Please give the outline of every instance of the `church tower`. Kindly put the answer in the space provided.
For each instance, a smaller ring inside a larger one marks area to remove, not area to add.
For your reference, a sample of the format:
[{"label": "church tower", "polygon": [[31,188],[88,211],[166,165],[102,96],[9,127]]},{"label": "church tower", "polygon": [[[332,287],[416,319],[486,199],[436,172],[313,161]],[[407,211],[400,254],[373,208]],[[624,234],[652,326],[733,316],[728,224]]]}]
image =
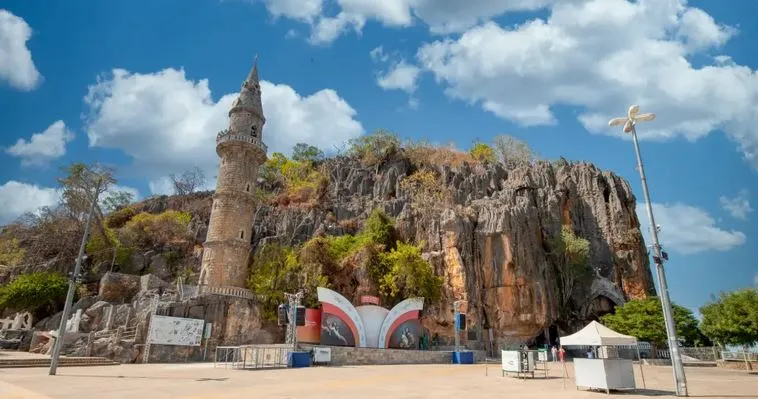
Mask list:
[{"label": "church tower", "polygon": [[257,63],[257,57],[254,65],[243,85],[239,95],[229,112],[229,128],[218,133],[216,140],[216,151],[220,159],[220,164],[207,235],[205,243],[199,284],[201,294],[214,294],[241,297],[251,297],[252,293],[244,288],[248,275],[248,261],[251,248],[251,239],[254,213],[256,209],[255,189],[259,166],[265,163],[267,148],[262,139],[262,131],[265,120],[263,113]]}]

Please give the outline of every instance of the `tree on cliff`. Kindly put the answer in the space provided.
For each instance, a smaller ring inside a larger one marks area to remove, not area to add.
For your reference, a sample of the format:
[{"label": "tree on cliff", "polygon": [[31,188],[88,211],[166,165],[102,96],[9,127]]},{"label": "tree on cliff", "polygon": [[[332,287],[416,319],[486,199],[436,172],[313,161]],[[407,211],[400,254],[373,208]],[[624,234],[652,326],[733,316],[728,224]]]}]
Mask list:
[{"label": "tree on cliff", "polygon": [[495,137],[493,141],[495,150],[500,158],[500,160],[506,167],[511,168],[523,165],[528,165],[536,156],[526,143],[511,136],[505,135],[500,135]]},{"label": "tree on cliff", "polygon": [[195,167],[185,171],[180,175],[170,174],[169,176],[174,187],[174,193],[177,195],[185,195],[193,193],[199,189],[205,184],[206,180],[204,172],[199,167]]},{"label": "tree on cliff", "polygon": [[[614,314],[608,314],[601,317],[602,324],[620,333],[633,336],[642,341],[649,342],[659,347],[667,347],[667,337],[661,302],[656,296],[648,298],[630,301],[620,307],[616,307]],[[692,312],[688,309],[672,303],[674,321],[678,337],[685,346],[699,346],[704,344],[707,340],[698,329],[698,323]]]},{"label": "tree on cliff", "polygon": [[558,271],[561,296],[561,305],[567,305],[572,297],[577,282],[587,277],[590,272],[589,261],[589,242],[585,239],[577,236],[569,226],[563,226],[560,235],[553,240],[551,244],[552,249],[551,254],[556,262]]},{"label": "tree on cliff", "polygon": [[488,162],[492,163],[497,162],[497,158],[494,151],[492,147],[484,143],[477,141],[472,147],[469,151],[469,155],[474,159],[481,162]]},{"label": "tree on cliff", "polygon": [[705,334],[716,342],[722,345],[737,345],[748,346],[758,342],[758,289],[748,288],[728,293],[723,293],[717,298],[699,309],[703,317],[700,327]]},{"label": "tree on cliff", "polygon": [[303,143],[298,143],[293,147],[292,156],[292,160],[299,162],[309,162],[313,163],[323,161],[324,159],[324,153],[318,148],[314,146]]},{"label": "tree on cliff", "polygon": [[61,200],[64,206],[73,216],[79,219],[84,218],[89,210],[92,199],[98,198],[110,188],[116,181],[113,176],[112,170],[100,165],[88,165],[81,163],[73,163],[62,170],[67,174],[58,180],[62,190]]}]

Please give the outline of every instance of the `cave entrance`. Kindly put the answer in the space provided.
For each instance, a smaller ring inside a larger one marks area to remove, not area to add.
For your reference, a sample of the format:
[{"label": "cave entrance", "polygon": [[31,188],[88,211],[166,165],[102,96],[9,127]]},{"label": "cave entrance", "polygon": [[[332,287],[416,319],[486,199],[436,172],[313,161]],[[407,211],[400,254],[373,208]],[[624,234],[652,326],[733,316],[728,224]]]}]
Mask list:
[{"label": "cave entrance", "polygon": [[603,295],[599,295],[593,299],[589,306],[587,313],[586,322],[595,321],[599,322],[601,317],[607,314],[611,314],[615,313],[615,307],[619,305],[609,298]]},{"label": "cave entrance", "polygon": [[559,334],[558,327],[554,324],[543,330],[539,335],[534,338],[533,343],[536,346],[541,348],[546,346],[551,347],[554,345],[558,345],[559,338]]}]

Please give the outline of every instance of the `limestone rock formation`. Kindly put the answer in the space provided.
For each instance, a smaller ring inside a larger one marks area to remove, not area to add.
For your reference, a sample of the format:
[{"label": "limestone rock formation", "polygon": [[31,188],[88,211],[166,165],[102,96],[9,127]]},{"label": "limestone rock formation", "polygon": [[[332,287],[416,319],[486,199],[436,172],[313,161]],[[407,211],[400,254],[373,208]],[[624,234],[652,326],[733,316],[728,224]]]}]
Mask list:
[{"label": "limestone rock formation", "polygon": [[[492,329],[498,341],[529,340],[554,323],[567,331],[576,323],[593,317],[609,303],[620,304],[631,298],[641,298],[654,292],[647,254],[635,210],[635,199],[628,183],[614,174],[584,163],[555,166],[545,161],[507,171],[499,164],[438,168],[452,199],[452,203],[421,207],[413,201],[415,193],[403,192],[400,182],[414,172],[410,163],[402,158],[368,168],[349,158],[336,158],[327,166],[330,179],[325,198],[314,208],[264,206],[256,213],[254,247],[273,240],[288,245],[303,243],[316,233],[345,234],[344,222],[365,219],[373,208],[380,207],[396,219],[396,227],[404,239],[426,243],[426,257],[445,280],[442,303],[431,304],[424,324],[433,332],[449,336],[452,322],[452,303],[456,300],[466,300],[471,325]],[[590,264],[596,276],[583,283],[573,297],[574,309],[567,309],[559,300],[558,271],[550,258],[548,241],[559,234],[565,224],[590,243]]]},{"label": "limestone rock formation", "polygon": [[[628,299],[641,298],[654,293],[647,253],[635,211],[636,203],[629,184],[617,175],[586,163],[555,165],[542,161],[508,170],[499,164],[435,166],[451,201],[420,205],[417,194],[403,189],[402,181],[417,170],[402,153],[377,165],[367,167],[351,157],[339,157],[327,160],[323,166],[329,179],[324,195],[315,206],[289,205],[261,205],[255,214],[252,242],[254,250],[273,242],[285,245],[299,245],[319,234],[339,235],[353,232],[377,206],[396,219],[396,228],[402,239],[425,244],[424,255],[445,280],[441,302],[428,304],[424,322],[431,332],[450,338],[452,328],[452,302],[464,299],[471,332],[491,328],[493,337],[501,344],[527,341],[542,333],[550,326],[556,326],[551,334],[571,330]],[[568,304],[561,299],[559,271],[551,257],[549,241],[560,234],[562,226],[569,226],[577,235],[589,241],[591,267],[594,275],[577,285]],[[205,230],[211,201],[209,194],[194,194],[195,218],[192,222],[196,230]],[[345,297],[356,298],[373,290],[358,268],[352,278],[359,283],[346,289]],[[174,198],[159,197],[141,204],[154,213],[184,205]]]}]

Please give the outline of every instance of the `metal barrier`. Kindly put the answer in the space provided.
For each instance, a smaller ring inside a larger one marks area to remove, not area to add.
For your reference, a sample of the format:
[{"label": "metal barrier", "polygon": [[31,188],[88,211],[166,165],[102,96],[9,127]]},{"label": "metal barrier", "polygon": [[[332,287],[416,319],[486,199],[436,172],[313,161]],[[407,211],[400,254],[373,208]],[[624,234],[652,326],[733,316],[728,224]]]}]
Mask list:
[{"label": "metal barrier", "polygon": [[244,346],[222,346],[216,347],[216,354],[214,360],[214,367],[218,367],[222,364],[225,368],[242,369],[254,369],[265,368],[288,367],[288,352],[292,351],[292,345],[246,345]]},{"label": "metal barrier", "polygon": [[749,361],[751,362],[758,361],[758,353],[752,352],[736,352],[722,351],[721,354],[722,359],[728,361]]}]

